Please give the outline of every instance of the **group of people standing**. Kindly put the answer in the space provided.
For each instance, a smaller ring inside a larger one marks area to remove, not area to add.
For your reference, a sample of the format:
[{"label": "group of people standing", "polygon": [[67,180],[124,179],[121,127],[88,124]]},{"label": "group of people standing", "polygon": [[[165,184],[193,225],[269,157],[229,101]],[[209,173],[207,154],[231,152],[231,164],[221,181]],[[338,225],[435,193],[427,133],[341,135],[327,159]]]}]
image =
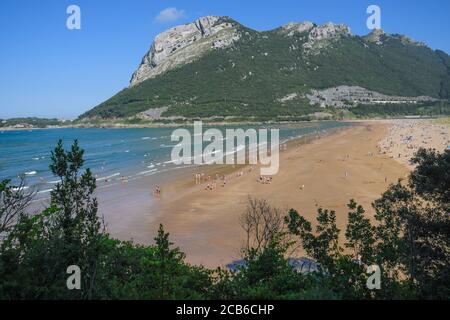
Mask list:
[{"label": "group of people standing", "polygon": [[161,196],[161,187],[158,185],[156,185],[153,192],[153,195],[158,198]]}]

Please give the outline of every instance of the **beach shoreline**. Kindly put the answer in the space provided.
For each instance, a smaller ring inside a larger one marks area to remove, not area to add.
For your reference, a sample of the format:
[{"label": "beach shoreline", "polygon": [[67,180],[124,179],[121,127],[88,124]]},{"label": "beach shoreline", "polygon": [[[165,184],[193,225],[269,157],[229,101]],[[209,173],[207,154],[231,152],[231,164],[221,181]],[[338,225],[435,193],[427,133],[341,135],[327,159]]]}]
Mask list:
[{"label": "beach shoreline", "polygon": [[[347,204],[351,198],[363,205],[372,220],[374,215],[370,204],[392,183],[405,178],[411,169],[380,150],[379,143],[389,135],[391,124],[387,121],[369,121],[342,128],[306,143],[301,143],[303,137],[289,141],[287,150],[280,152],[280,170],[269,185],[259,183],[259,167],[255,166],[251,171],[249,166],[230,168],[225,173],[218,167],[213,165],[206,168],[193,168],[188,174],[164,185],[161,198],[157,199],[144,220],[136,218],[134,224],[111,234],[123,240],[131,232],[134,240],[145,244],[153,243],[153,238],[160,223],[164,225],[166,231],[170,233],[172,242],[186,253],[188,262],[209,267],[223,267],[240,257],[240,249],[243,243],[243,232],[239,223],[239,217],[244,210],[248,196],[267,199],[271,204],[285,210],[292,208],[296,209],[308,219],[314,221],[317,209],[321,207],[336,211],[338,228],[345,230],[347,219]],[[217,180],[214,190],[205,190],[208,181],[196,184],[194,177],[195,172],[202,172],[214,178],[217,171],[219,177],[226,175],[226,186],[222,187],[222,180]],[[244,173],[237,177],[236,172]],[[299,251],[300,256],[306,253]]]},{"label": "beach shoreline", "polygon": [[[142,244],[152,244],[159,224],[163,224],[172,242],[184,252],[189,263],[211,267],[223,267],[239,258],[244,234],[238,219],[245,208],[248,197],[266,199],[273,205],[283,210],[294,208],[307,219],[314,222],[318,207],[337,211],[337,223],[343,237],[347,219],[347,203],[352,199],[363,205],[369,218],[373,219],[374,215],[371,205],[389,185],[407,177],[412,167],[405,162],[406,157],[398,159],[392,155],[397,151],[386,150],[383,146],[386,141],[393,141],[397,147],[404,147],[400,129],[415,130],[413,134],[418,137],[424,134],[438,145],[443,144],[438,138],[450,138],[450,131],[447,137],[434,130],[443,130],[441,126],[427,120],[380,120],[376,121],[355,121],[352,125],[330,129],[318,136],[314,133],[298,137],[286,142],[280,153],[280,170],[270,183],[260,183],[259,165],[206,165],[181,168],[165,175],[148,177],[127,183],[120,182],[113,186],[101,187],[96,191],[99,202],[99,213],[104,217],[110,236],[126,241],[130,240]],[[153,194],[155,185],[159,185],[162,191],[158,198]],[[201,181],[195,180],[195,174],[203,173]],[[409,150],[408,158],[418,146]],[[306,256],[305,252],[299,251],[297,256]],[[215,186],[206,191],[208,184]],[[222,183],[225,175],[226,184]]]},{"label": "beach shoreline", "polygon": [[[131,129],[160,128],[170,128],[191,127],[194,125],[194,121],[187,121],[180,123],[176,122],[162,123],[155,123],[133,124],[117,122],[91,123],[82,123],[63,125],[56,125],[44,127],[29,127],[19,128],[6,126],[4,127],[0,127],[0,131],[24,131],[35,130],[58,129],[84,129],[88,128],[105,129]],[[448,116],[432,117],[423,117],[417,116],[419,117],[378,118],[368,119],[311,119],[313,120],[282,121],[211,121],[207,119],[198,119],[206,126],[227,126],[250,125],[289,125],[323,122],[352,122],[357,123],[380,122],[417,120],[421,121],[430,120],[448,119]]]},{"label": "beach shoreline", "polygon": [[[158,215],[155,219],[153,229],[161,223],[171,235],[172,241],[186,253],[188,262],[209,267],[223,267],[234,260],[241,258],[240,251],[244,238],[244,233],[239,222],[239,217],[244,211],[248,197],[267,199],[272,205],[287,211],[290,207],[296,209],[309,220],[313,221],[318,207],[336,210],[338,228],[345,230],[347,215],[346,204],[353,198],[366,208],[369,217],[373,218],[370,205],[389,185],[406,176],[408,168],[385,155],[377,152],[378,143],[387,133],[387,125],[379,123],[372,124],[362,123],[336,131],[332,134],[316,139],[309,143],[296,145],[294,140],[286,151],[280,152],[280,170],[269,185],[258,183],[259,175],[258,166],[251,170],[244,170],[243,175],[228,178],[227,185],[212,191],[204,190],[204,184],[193,187],[174,198],[161,198]],[[299,251],[300,256],[306,253]]]},{"label": "beach shoreline", "polygon": [[[243,176],[235,176],[227,179],[227,185],[212,191],[204,190],[204,184],[192,187],[188,191],[174,199],[162,199],[155,224],[162,223],[171,235],[173,242],[185,252],[190,263],[204,265],[208,267],[223,267],[234,260],[240,259],[240,249],[244,241],[244,233],[239,223],[239,217],[244,211],[248,197],[266,199],[273,205],[285,210],[292,208],[297,210],[314,224],[318,207],[337,211],[337,225],[341,230],[341,235],[343,239],[347,222],[348,204],[350,199],[354,199],[365,208],[367,216],[373,221],[375,213],[371,205],[391,184],[406,178],[413,167],[408,161],[420,147],[436,148],[440,153],[445,149],[446,139],[450,139],[450,127],[427,120],[382,120],[377,121],[359,122],[353,126],[345,127],[305,144],[298,143],[302,138],[291,141],[287,150],[280,153],[280,171],[269,185],[258,183],[259,171],[257,167],[250,171],[245,166]],[[410,134],[417,138],[427,136],[425,140],[415,139],[416,143],[405,158],[397,159],[380,146],[385,141],[394,141],[399,147],[406,148],[409,144],[403,142],[403,134],[398,127],[408,129]],[[301,250],[295,253],[301,257],[307,254]]]},{"label": "beach shoreline", "polygon": [[[26,127],[22,128],[10,127],[0,127],[0,131],[26,131],[35,130],[58,129],[91,129],[89,128],[98,129],[134,129],[157,128],[175,128],[194,127],[194,120],[180,123],[175,122],[165,123],[148,123],[140,124],[112,123],[104,122],[106,123],[92,124],[88,123],[56,126],[38,127]],[[206,119],[199,119],[204,126],[234,126],[257,125],[290,125],[323,122],[352,122],[355,120],[338,120],[334,119],[324,120],[309,120],[287,121],[216,121],[209,121]]]},{"label": "beach shoreline", "polygon": [[[140,179],[134,180],[126,183],[118,182],[113,185],[99,186],[96,193],[99,200],[99,213],[104,216],[109,231],[113,236],[122,240],[131,240],[143,244],[152,243],[156,226],[158,226],[157,219],[161,214],[161,204],[189,193],[196,186],[194,177],[196,173],[202,172],[205,176],[218,174],[223,175],[232,174],[241,169],[248,168],[250,165],[208,165],[193,165],[166,172],[161,175],[144,176]],[[308,143],[319,136],[323,138],[347,127],[337,127],[314,133],[305,134],[282,143],[287,145]],[[153,194],[156,186],[162,188],[162,195],[159,199]]]}]

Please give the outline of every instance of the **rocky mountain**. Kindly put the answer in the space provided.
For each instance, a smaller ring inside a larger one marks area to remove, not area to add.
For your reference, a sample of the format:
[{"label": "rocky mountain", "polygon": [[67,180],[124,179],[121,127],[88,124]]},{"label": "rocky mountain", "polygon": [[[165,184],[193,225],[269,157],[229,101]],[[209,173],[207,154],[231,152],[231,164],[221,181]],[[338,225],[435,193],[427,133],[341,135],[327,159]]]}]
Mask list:
[{"label": "rocky mountain", "polygon": [[205,118],[269,118],[285,119],[323,111],[327,108],[351,108],[361,104],[415,104],[448,100],[450,96],[450,58],[445,52],[432,49],[403,35],[389,34],[377,29],[364,37],[353,35],[347,25],[328,23],[320,26],[311,22],[289,23],[271,31],[257,31],[246,27],[228,17],[207,16],[190,23],[170,29],[158,35],[131,78],[130,85],[114,96],[81,116],[81,119],[101,119],[138,117],[148,119]]},{"label": "rocky mountain", "polygon": [[229,21],[213,16],[206,16],[195,21],[195,22],[175,27],[160,34],[156,37],[149,51],[144,57],[137,70],[132,74],[131,85],[135,85],[147,80],[176,67],[190,62],[206,53],[208,50],[216,48],[224,48],[239,39],[239,34],[235,25]]}]

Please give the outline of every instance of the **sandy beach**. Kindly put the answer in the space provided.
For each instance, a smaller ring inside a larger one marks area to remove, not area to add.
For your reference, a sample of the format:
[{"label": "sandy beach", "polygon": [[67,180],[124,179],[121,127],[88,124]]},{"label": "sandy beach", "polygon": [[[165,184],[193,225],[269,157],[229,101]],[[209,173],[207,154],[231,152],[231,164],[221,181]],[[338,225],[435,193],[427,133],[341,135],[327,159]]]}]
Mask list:
[{"label": "sandy beach", "polygon": [[[100,210],[105,216],[109,231],[113,236],[123,240],[133,240],[140,243],[151,243],[161,222],[171,237],[171,241],[185,252],[190,263],[212,267],[223,266],[239,258],[244,235],[239,220],[249,197],[267,199],[273,205],[286,210],[293,208],[310,220],[314,222],[318,206],[336,211],[338,227],[343,231],[347,222],[347,204],[351,198],[363,205],[369,217],[374,215],[371,205],[391,183],[406,177],[411,168],[406,161],[418,147],[410,148],[404,142],[405,136],[413,136],[415,141],[424,141],[423,147],[435,146],[445,150],[444,140],[449,139],[448,126],[425,121],[392,120],[359,122],[352,126],[343,128],[307,143],[303,137],[289,143],[286,150],[280,151],[280,170],[269,185],[259,182],[260,169],[256,166],[206,166],[181,170],[170,179],[159,182],[163,191],[161,197],[152,197],[152,187],[145,179],[128,186],[101,192]],[[195,181],[195,172],[211,177],[210,185],[214,185],[214,190],[205,190],[209,180]],[[215,180],[216,176],[226,176],[226,186],[221,179]],[[393,155],[397,153],[408,155],[398,158]]]},{"label": "sandy beach", "polygon": [[[270,184],[259,184],[259,168],[246,167],[228,175],[226,187],[222,187],[219,183],[215,190],[205,190],[205,183],[191,186],[186,183],[173,187],[169,196],[160,198],[158,214],[153,229],[161,222],[170,233],[172,241],[186,253],[189,262],[210,267],[223,266],[240,257],[239,250],[243,242],[243,233],[238,219],[245,208],[248,196],[267,199],[272,204],[284,209],[294,208],[310,220],[314,220],[318,206],[336,211],[338,226],[344,230],[347,219],[347,211],[346,204],[353,198],[365,207],[369,216],[374,216],[370,204],[383,192],[390,183],[396,182],[398,178],[404,178],[408,171],[406,166],[379,152],[378,143],[388,134],[389,126],[383,123],[362,123],[304,145],[290,144],[287,150],[280,153],[280,169]],[[239,177],[236,172],[244,173]],[[209,169],[212,174],[215,169]]]}]

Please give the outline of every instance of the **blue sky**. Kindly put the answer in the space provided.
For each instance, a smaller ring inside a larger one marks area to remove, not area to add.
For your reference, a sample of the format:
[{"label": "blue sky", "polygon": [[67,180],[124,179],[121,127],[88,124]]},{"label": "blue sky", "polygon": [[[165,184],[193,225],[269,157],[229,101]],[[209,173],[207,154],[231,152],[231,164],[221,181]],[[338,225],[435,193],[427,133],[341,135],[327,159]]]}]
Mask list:
[{"label": "blue sky", "polygon": [[[224,15],[232,17],[247,26],[259,30],[272,29],[291,21],[311,21],[321,24],[329,21],[348,24],[354,34],[368,34],[366,9],[371,3],[380,6],[382,27],[386,32],[406,34],[416,40],[423,41],[434,49],[441,49],[450,54],[450,0],[415,1],[411,0],[382,1],[348,0],[343,1],[329,0],[279,0],[275,1],[231,0],[172,1],[168,0],[28,0],[1,0],[0,5],[0,118],[27,116],[74,118],[111,96],[128,85],[131,75],[150,46],[153,39],[157,34],[175,25],[188,22],[205,15]],[[81,30],[66,29],[67,7],[74,4],[81,8]]]}]

